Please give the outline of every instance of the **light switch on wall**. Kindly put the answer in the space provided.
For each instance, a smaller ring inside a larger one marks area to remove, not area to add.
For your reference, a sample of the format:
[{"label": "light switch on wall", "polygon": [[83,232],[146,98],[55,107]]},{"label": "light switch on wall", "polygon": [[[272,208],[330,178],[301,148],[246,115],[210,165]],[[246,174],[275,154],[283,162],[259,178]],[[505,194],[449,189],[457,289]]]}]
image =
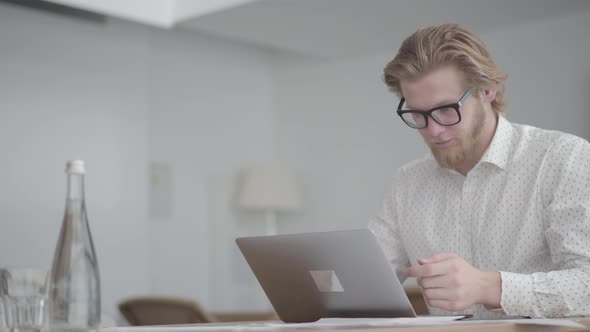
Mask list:
[{"label": "light switch on wall", "polygon": [[163,162],[151,162],[149,166],[149,175],[150,179],[149,184],[149,215],[152,220],[168,220],[172,218],[173,214],[173,173],[171,165]]}]

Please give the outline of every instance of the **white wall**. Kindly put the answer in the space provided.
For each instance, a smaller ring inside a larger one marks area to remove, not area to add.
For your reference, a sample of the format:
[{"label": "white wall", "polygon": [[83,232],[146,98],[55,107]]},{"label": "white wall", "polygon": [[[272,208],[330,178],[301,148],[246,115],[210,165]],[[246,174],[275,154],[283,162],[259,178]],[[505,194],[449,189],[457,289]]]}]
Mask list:
[{"label": "white wall", "polygon": [[[270,55],[253,48],[181,31],[165,31],[111,19],[105,24],[90,23],[6,5],[0,5],[0,145],[4,170],[0,175],[0,265],[33,265],[49,269],[62,218],[65,193],[64,162],[72,158],[83,158],[88,162],[87,194],[90,223],[100,264],[103,290],[103,310],[116,317],[116,304],[125,297],[150,294],[177,295],[195,299],[209,308],[228,310],[252,298],[250,293],[236,298],[232,289],[231,260],[240,262],[234,251],[233,237],[240,232],[239,222],[249,216],[234,215],[229,201],[234,182],[233,178],[242,166],[274,158]],[[153,161],[171,168],[171,216],[156,219],[149,214],[149,166]],[[224,300],[208,306],[209,293]],[[222,241],[210,238],[213,229]],[[259,291],[255,296],[265,305]]]},{"label": "white wall", "polygon": [[507,117],[512,121],[571,133],[590,140],[590,63],[588,59],[590,52],[590,39],[588,35],[590,28],[590,12],[586,11],[576,15],[548,21],[531,23],[492,32],[484,36],[498,64],[509,76],[506,86],[508,105]]},{"label": "white wall", "polygon": [[[390,184],[389,179],[396,168],[427,151],[418,134],[405,126],[394,112],[399,99],[387,91],[381,80],[382,68],[392,59],[404,37],[392,32],[392,51],[386,54],[328,62],[279,60],[275,64],[275,107],[278,113],[277,124],[277,140],[281,157],[286,159],[301,173],[304,184],[304,211],[298,215],[283,218],[283,227],[295,231],[364,227],[371,216],[377,212],[383,194]],[[570,132],[590,139],[589,93],[590,89],[590,65],[587,60],[590,49],[590,40],[586,37],[590,28],[590,13],[585,12],[569,17],[509,27],[482,35],[500,66],[510,75],[507,83],[508,117],[513,121]]]},{"label": "white wall", "polygon": [[147,137],[146,68],[145,30],[131,25],[114,23],[110,25],[90,24],[3,5],[0,10],[0,145],[2,170],[0,177],[0,265],[30,265],[50,269],[63,214],[66,186],[64,168],[66,159],[81,158],[86,159],[88,174],[86,184],[88,214],[100,265],[104,310],[113,314],[115,302],[129,294],[144,292],[150,288],[146,218],[146,161],[148,154]]},{"label": "white wall", "polygon": [[[274,152],[273,132],[272,87],[269,55],[258,50],[197,35],[154,31],[151,39],[150,68],[150,124],[149,131],[150,161],[170,165],[172,172],[173,202],[170,217],[151,219],[152,271],[155,292],[164,294],[195,297],[214,311],[240,310],[237,306],[245,297],[236,295],[237,290],[233,288],[231,264],[236,261],[234,238],[239,230],[238,224],[243,218],[235,214],[231,200],[235,176],[241,168],[257,162],[273,159]],[[256,309],[256,304],[246,295],[245,301]],[[249,270],[241,271],[250,274]]]}]

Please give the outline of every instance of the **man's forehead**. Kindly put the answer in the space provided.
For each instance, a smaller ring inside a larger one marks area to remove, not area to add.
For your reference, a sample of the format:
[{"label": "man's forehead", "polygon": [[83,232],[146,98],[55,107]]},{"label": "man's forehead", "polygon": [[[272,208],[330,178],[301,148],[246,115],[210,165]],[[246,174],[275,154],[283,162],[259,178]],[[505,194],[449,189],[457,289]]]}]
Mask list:
[{"label": "man's forehead", "polygon": [[432,91],[425,90],[419,91],[415,93],[411,93],[407,95],[404,95],[405,100],[405,107],[403,108],[420,109],[425,110],[429,109],[446,104],[454,103],[458,101],[462,94],[461,90],[457,89],[446,89],[444,90],[430,90]]},{"label": "man's forehead", "polygon": [[408,81],[401,81],[401,89],[402,95],[406,100],[406,107],[417,108],[429,108],[438,106],[445,103],[455,103],[464,91],[463,77],[456,69],[447,67],[432,72],[416,80]]}]

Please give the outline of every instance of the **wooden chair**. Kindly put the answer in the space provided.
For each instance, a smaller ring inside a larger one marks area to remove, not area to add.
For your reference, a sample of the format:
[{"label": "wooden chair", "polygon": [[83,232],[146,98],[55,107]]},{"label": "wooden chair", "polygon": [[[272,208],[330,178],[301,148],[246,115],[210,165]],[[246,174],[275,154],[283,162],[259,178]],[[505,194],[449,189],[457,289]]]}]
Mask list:
[{"label": "wooden chair", "polygon": [[167,297],[140,297],[136,298],[128,299],[119,304],[119,309],[121,313],[132,326],[157,325],[190,324],[216,322],[216,318],[208,314],[194,301],[186,299]]},{"label": "wooden chair", "polygon": [[408,286],[410,287],[405,287],[405,291],[417,315],[429,315],[429,311],[421,290],[418,286]]}]

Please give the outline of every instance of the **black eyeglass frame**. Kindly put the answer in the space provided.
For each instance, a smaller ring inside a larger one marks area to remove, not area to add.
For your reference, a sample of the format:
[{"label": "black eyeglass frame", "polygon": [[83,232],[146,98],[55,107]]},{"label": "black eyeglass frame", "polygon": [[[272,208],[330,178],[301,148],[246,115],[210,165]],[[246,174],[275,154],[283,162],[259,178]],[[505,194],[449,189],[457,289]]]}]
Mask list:
[{"label": "black eyeglass frame", "polygon": [[[432,118],[437,124],[444,126],[452,126],[458,124],[461,120],[461,115],[460,108],[468,97],[471,96],[471,87],[463,95],[458,102],[444,105],[438,106],[427,111],[415,110],[402,110],[401,108],[405,102],[405,98],[402,97],[399,104],[397,108],[397,113],[405,124],[412,128],[417,129],[423,129],[428,127],[428,117]],[[458,121],[454,123],[450,124],[444,124],[439,122],[436,118],[432,116],[432,113],[436,111],[445,108],[453,108],[457,113],[458,117]],[[424,126],[416,126],[412,125],[405,120],[403,115],[407,113],[421,114],[425,119]]]}]

